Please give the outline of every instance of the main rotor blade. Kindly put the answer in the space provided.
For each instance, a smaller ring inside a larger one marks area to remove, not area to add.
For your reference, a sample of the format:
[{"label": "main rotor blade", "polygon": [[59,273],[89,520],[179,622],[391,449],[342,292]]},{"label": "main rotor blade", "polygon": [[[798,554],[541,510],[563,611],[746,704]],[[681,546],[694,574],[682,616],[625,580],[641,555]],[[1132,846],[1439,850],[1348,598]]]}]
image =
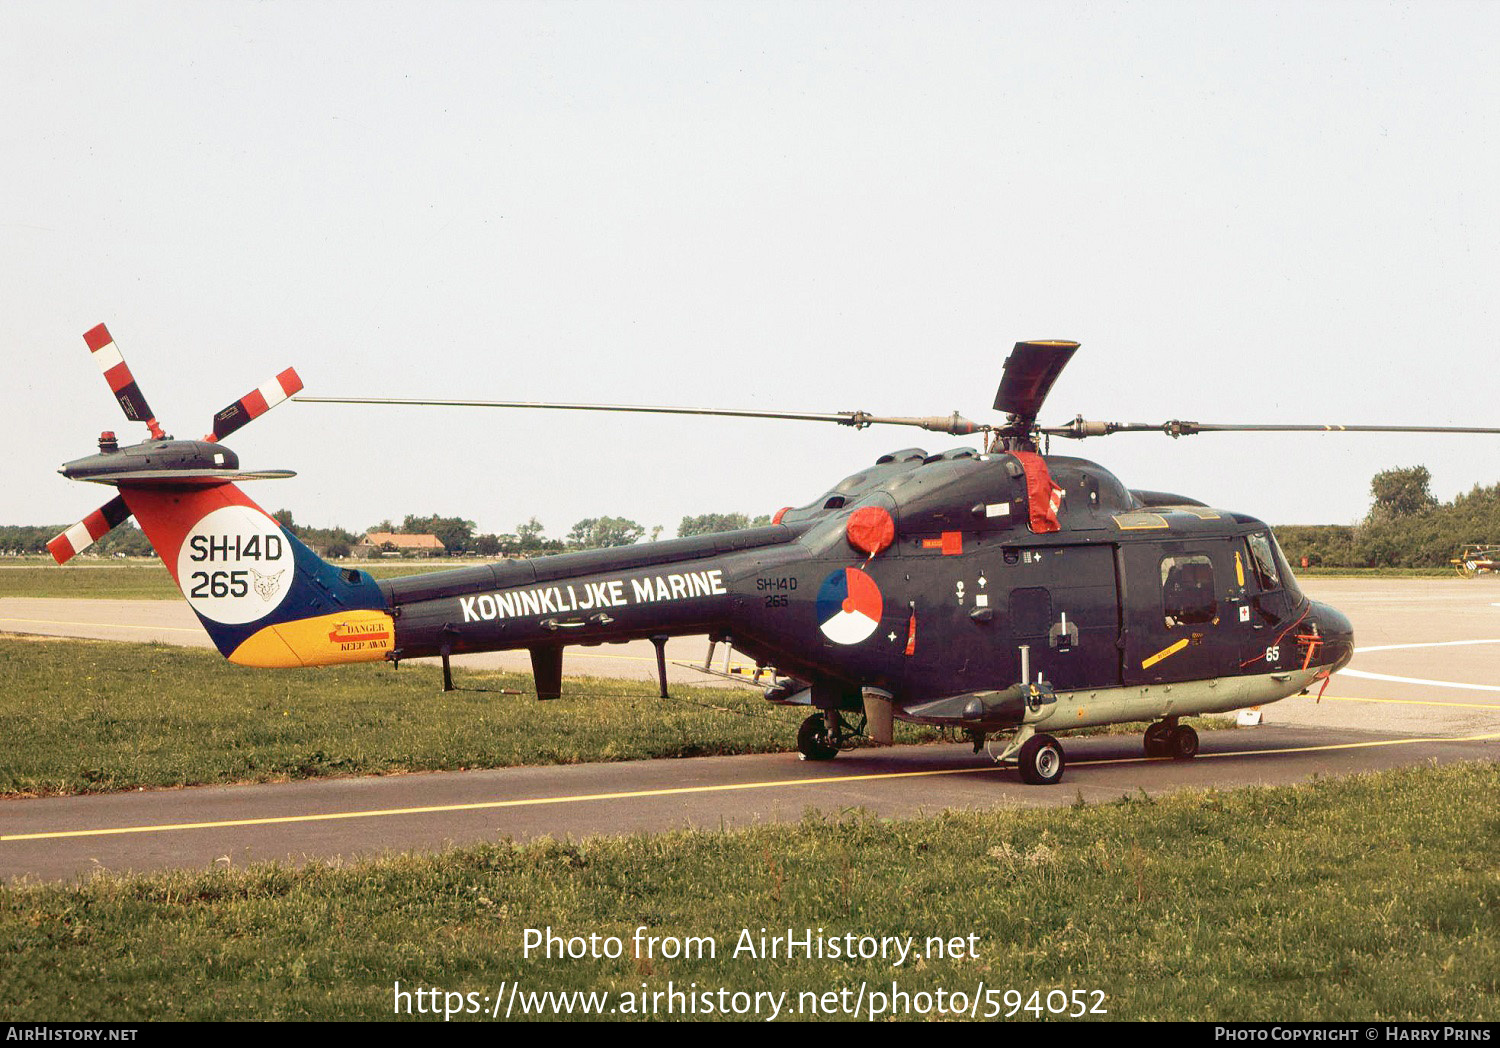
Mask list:
[{"label": "main rotor blade", "polygon": [[740,409],[709,409],[682,407],[476,400],[451,400],[400,398],[315,397],[298,396],[292,399],[303,403],[460,407],[513,408],[621,412],[780,419],[831,422],[860,429],[876,424],[905,425],[955,435],[964,435],[989,431],[992,427],[978,424],[959,415],[928,417],[891,417],[875,416],[862,411],[829,413],[781,412]]},{"label": "main rotor blade", "polygon": [[85,341],[127,418],[147,425],[154,439],[164,439],[165,435],[145,399],[129,368],[105,325],[101,323],[84,334]]},{"label": "main rotor blade", "polygon": [[99,509],[48,542],[47,547],[57,563],[62,565],[129,518],[131,514],[122,496],[117,496]]},{"label": "main rotor blade", "polygon": [[1056,379],[1079,347],[1077,342],[1038,340],[1017,343],[1004,364],[1004,371],[994,404],[995,409],[1029,420],[1035,417]]},{"label": "main rotor blade", "polygon": [[1039,432],[1052,436],[1076,439],[1125,432],[1160,432],[1175,437],[1210,432],[1348,432],[1373,433],[1489,434],[1500,434],[1500,427],[1446,427],[1391,425],[1287,424],[1208,424],[1182,420],[1170,420],[1161,424],[1104,422],[1084,419],[1080,416],[1060,427],[1042,427]]},{"label": "main rotor blade", "polygon": [[288,368],[271,380],[216,414],[212,433],[204,437],[206,441],[213,442],[221,440],[298,392],[304,387],[302,381],[293,368]]}]

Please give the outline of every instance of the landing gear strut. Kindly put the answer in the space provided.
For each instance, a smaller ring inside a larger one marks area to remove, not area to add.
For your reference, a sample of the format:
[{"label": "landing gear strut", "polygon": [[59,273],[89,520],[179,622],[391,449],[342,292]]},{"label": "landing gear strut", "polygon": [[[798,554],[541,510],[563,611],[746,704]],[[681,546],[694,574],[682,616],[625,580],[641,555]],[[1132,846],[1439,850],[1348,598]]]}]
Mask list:
[{"label": "landing gear strut", "polygon": [[1176,723],[1175,718],[1149,725],[1144,735],[1144,750],[1147,757],[1183,760],[1195,757],[1199,749],[1199,739],[1195,730],[1189,726]]},{"label": "landing gear strut", "polygon": [[1066,758],[1061,744],[1051,735],[1035,732],[1034,726],[1024,723],[1009,740],[1007,744],[998,755],[991,754],[997,764],[1014,759],[1017,763],[1017,770],[1022,781],[1031,785],[1053,785],[1061,781],[1066,764]]}]

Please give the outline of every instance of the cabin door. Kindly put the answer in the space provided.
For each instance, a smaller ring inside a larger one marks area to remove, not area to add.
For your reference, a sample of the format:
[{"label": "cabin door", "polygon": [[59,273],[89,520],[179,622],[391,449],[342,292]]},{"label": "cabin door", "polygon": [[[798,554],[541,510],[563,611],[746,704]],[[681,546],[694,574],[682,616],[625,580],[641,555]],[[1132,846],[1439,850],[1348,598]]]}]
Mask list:
[{"label": "cabin door", "polygon": [[1128,684],[1197,680],[1236,674],[1246,635],[1253,629],[1247,600],[1244,540],[1227,538],[1129,543],[1120,547],[1126,609],[1124,680]]}]

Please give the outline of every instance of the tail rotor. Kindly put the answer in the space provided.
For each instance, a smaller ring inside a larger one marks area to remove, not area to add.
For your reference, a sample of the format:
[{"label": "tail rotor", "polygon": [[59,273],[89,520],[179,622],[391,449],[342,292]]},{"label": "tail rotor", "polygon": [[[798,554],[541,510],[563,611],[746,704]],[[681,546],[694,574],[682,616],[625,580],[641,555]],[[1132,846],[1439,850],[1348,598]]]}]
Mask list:
[{"label": "tail rotor", "polygon": [[[122,448],[110,432],[100,436],[99,453],[67,463],[61,471],[70,478],[115,485],[130,483],[158,488],[185,487],[200,488],[234,480],[278,478],[293,475],[286,471],[245,472],[238,469],[237,457],[218,442],[301,390],[304,383],[291,367],[214,415],[213,430],[200,441],[174,441],[161,426],[106,326],[101,323],[84,334],[85,342],[127,419],[145,424],[151,436],[146,442]],[[130,518],[132,514],[124,496],[120,494],[51,540],[47,549],[61,566]]]}]

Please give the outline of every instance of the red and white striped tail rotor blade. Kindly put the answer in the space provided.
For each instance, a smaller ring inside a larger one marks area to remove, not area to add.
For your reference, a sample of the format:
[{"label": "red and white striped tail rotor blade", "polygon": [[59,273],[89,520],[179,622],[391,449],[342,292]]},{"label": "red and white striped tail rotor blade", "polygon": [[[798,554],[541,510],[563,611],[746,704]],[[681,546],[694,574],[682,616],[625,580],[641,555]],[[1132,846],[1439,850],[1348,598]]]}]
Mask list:
[{"label": "red and white striped tail rotor blade", "polygon": [[59,565],[66,562],[129,518],[131,513],[122,496],[118,496],[47,543],[47,548]]},{"label": "red and white striped tail rotor blade", "polygon": [[303,383],[293,368],[287,368],[273,379],[240,399],[214,416],[213,432],[203,438],[208,441],[219,441],[303,389]]},{"label": "red and white striped tail rotor blade", "polygon": [[129,368],[105,325],[101,323],[83,335],[87,345],[127,418],[147,425],[154,439],[163,439],[165,435],[145,399]]}]

